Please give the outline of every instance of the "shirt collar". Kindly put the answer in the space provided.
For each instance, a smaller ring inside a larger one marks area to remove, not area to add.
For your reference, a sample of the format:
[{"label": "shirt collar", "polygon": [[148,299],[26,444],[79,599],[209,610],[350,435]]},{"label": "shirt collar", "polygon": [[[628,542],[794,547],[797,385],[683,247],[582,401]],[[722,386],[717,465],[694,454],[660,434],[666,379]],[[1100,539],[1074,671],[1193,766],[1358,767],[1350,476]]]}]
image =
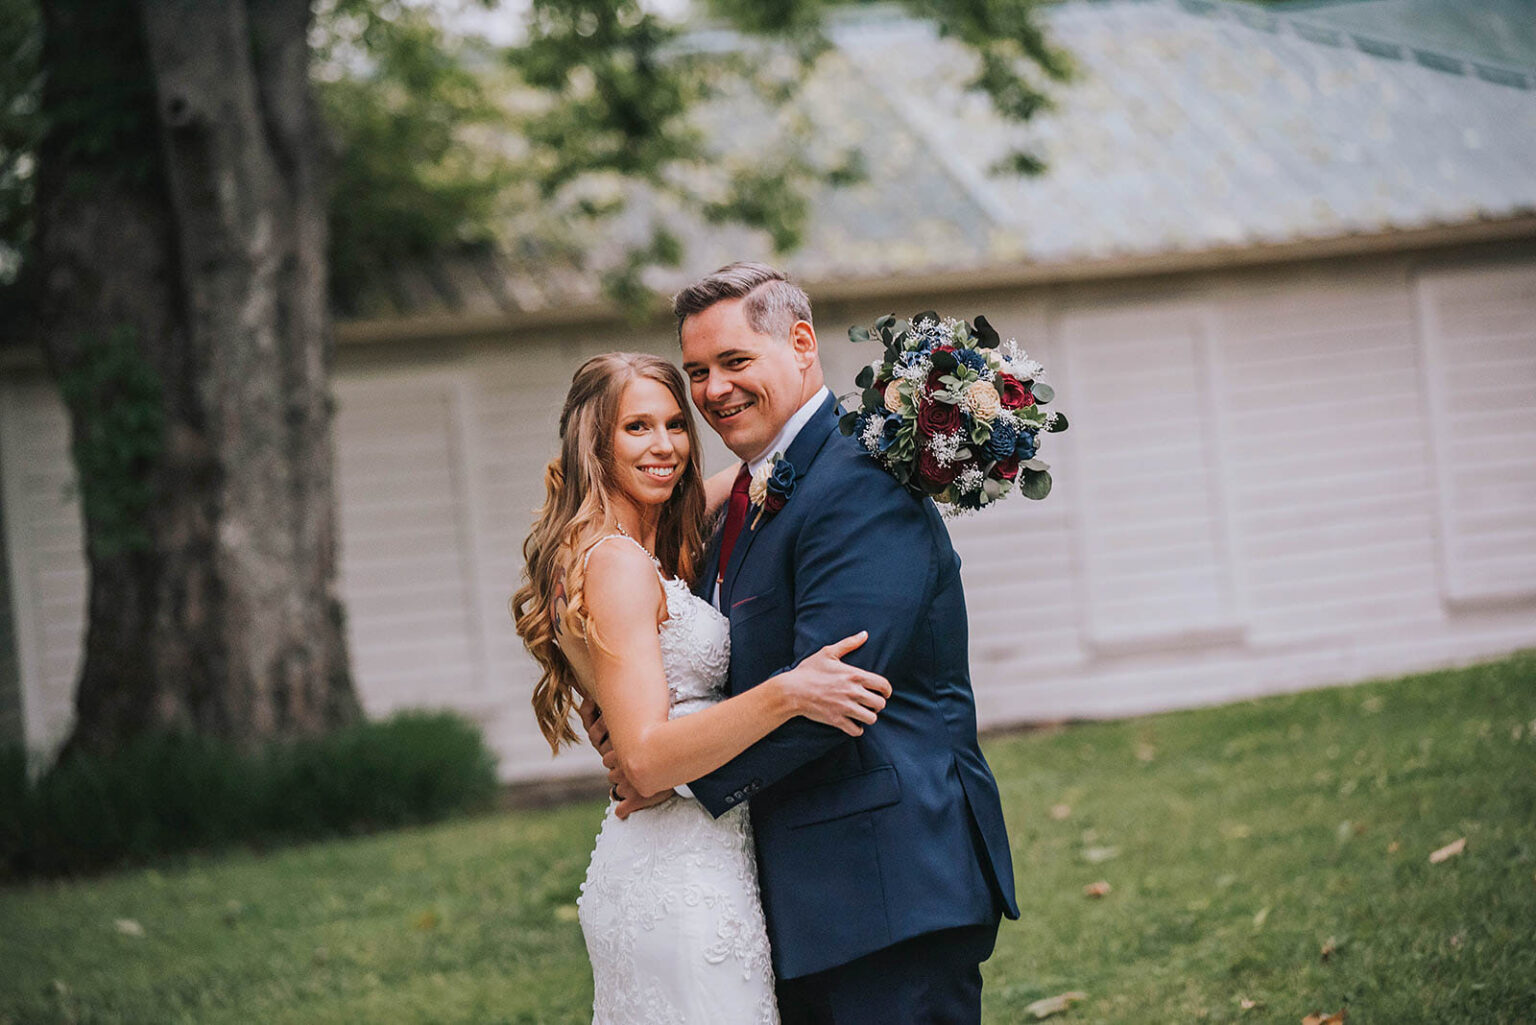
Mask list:
[{"label": "shirt collar", "polygon": [[789,419],[779,433],[760,455],[747,462],[749,472],[754,474],[776,454],[782,454],[786,452],[804,426],[811,418],[824,400],[831,393],[827,387],[823,386],[800,407]]}]

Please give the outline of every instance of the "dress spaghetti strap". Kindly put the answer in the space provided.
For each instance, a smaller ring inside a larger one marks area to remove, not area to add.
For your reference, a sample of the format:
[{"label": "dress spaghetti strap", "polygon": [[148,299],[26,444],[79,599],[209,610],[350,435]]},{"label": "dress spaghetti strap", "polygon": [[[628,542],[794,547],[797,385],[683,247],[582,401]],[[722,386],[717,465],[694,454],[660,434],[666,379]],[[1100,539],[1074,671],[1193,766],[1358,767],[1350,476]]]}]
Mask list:
[{"label": "dress spaghetti strap", "polygon": [[590,545],[583,556],[583,571],[587,569],[588,563],[592,554],[600,544],[610,539],[619,538],[629,542],[642,551],[653,564],[660,576],[665,580],[659,561],[640,543],[628,535],[616,533],[610,533],[599,538]]}]

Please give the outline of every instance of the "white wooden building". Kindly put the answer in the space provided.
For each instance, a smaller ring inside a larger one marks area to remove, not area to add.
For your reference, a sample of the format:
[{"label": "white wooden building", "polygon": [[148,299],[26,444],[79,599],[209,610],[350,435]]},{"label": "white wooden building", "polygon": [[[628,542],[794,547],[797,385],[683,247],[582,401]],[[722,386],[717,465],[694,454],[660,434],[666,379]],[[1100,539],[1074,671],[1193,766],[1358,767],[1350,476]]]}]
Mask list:
[{"label": "white wooden building", "polygon": [[[845,23],[817,116],[840,119],[908,156],[859,187],[823,197],[806,251],[787,261],[811,291],[827,369],[845,389],[868,352],[843,340],[848,325],[925,308],[988,318],[1045,364],[1072,429],[1046,439],[1057,490],[1040,504],[1018,498],[950,527],[964,561],[972,627],[972,664],[983,725],[1126,715],[1461,664],[1536,644],[1536,135],[1536,61],[1429,49],[1416,40],[1330,26],[1325,6],[1291,18],[1194,0],[1122,0],[1057,8],[1051,26],[1084,69],[1053,115],[1021,136],[1041,146],[1053,169],[1043,180],[999,181],[985,174],[1009,134],[958,89],[962,74],[921,58],[936,43],[922,26],[878,12]],[[586,751],[551,760],[526,703],[534,675],[505,609],[570,373],[586,355],[619,348],[676,355],[670,323],[635,330],[590,297],[478,269],[401,273],[394,307],[343,324],[335,385],[343,581],[356,679],[371,714],[420,705],[456,707],[482,722],[510,781],[593,771]],[[0,371],[0,489],[15,661],[28,744],[46,751],[68,730],[86,584],[63,410],[35,360],[13,354]],[[731,233],[699,237],[688,272],[763,250],[760,239]]]}]

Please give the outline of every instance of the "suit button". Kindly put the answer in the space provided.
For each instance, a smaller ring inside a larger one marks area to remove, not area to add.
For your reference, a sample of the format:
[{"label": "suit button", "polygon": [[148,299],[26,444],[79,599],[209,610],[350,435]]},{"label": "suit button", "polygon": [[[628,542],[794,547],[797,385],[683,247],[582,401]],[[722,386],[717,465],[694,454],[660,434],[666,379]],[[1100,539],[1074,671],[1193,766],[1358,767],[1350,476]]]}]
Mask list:
[{"label": "suit button", "polygon": [[729,805],[734,804],[737,799],[735,795],[727,795],[725,798],[725,803]]}]

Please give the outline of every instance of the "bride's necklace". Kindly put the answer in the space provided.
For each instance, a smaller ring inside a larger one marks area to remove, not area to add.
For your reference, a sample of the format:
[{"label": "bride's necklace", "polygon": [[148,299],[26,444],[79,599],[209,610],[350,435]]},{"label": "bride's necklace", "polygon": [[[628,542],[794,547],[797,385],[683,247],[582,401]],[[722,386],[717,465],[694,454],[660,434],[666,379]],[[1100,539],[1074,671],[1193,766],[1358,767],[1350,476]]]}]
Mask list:
[{"label": "bride's necklace", "polygon": [[634,542],[638,545],[655,561],[656,557],[653,551],[648,547],[634,538],[624,527],[621,523],[615,520],[615,525],[620,534]]}]

